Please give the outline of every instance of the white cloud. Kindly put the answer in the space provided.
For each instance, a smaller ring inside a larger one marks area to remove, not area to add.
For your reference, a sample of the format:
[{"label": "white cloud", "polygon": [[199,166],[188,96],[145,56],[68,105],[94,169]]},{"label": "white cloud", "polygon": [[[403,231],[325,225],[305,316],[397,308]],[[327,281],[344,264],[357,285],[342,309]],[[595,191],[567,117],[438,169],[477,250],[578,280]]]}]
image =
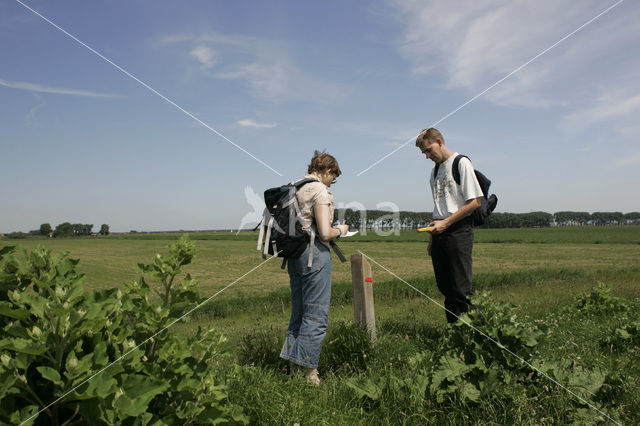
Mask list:
[{"label": "white cloud", "polygon": [[204,45],[198,45],[188,53],[195,58],[206,68],[211,68],[216,62],[216,55],[214,51],[210,48]]},{"label": "white cloud", "polygon": [[274,128],[276,127],[276,123],[259,123],[251,119],[244,119],[236,122],[238,124],[243,127],[262,128]]},{"label": "white cloud", "polygon": [[[403,41],[398,48],[411,64],[413,73],[418,77],[425,75],[440,77],[440,86],[455,90],[461,90],[476,95],[527,62],[615,3],[592,0],[577,2],[566,0],[535,2],[524,0],[446,1],[442,0],[420,1],[390,0],[398,12],[398,17],[404,25]],[[627,70],[640,68],[640,57],[637,53],[640,42],[640,33],[636,30],[640,12],[637,4],[625,2],[585,27],[486,93],[482,98],[497,104],[542,107],[583,102],[588,93],[585,87],[606,77],[611,79]]]},{"label": "white cloud", "polygon": [[565,120],[565,125],[570,131],[582,128],[587,124],[591,125],[606,120],[614,118],[623,118],[640,111],[640,92],[632,93],[615,93],[607,92],[596,99],[593,104],[585,108],[579,109],[567,116]]},{"label": "white cloud", "polygon": [[210,33],[201,36],[179,35],[167,36],[158,40],[156,46],[161,47],[186,44],[191,56],[195,56],[204,65],[209,51],[216,54],[211,58],[217,66],[215,70],[207,70],[206,75],[212,78],[226,80],[236,80],[245,82],[253,96],[275,102],[299,100],[327,103],[333,103],[343,98],[346,90],[338,85],[303,69],[290,54],[291,49],[282,42],[274,41],[254,37],[227,35]]},{"label": "white cloud", "polygon": [[11,88],[26,90],[33,92],[49,93],[97,98],[117,98],[122,96],[117,94],[101,93],[75,89],[63,88],[44,86],[36,83],[22,82],[12,82],[0,78],[0,85]]}]

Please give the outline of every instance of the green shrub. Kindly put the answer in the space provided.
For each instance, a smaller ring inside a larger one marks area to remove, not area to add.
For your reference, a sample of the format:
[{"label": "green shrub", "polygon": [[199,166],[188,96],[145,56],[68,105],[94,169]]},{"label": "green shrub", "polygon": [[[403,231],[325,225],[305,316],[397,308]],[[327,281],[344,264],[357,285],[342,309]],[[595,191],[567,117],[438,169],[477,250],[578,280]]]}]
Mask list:
[{"label": "green shrub", "polygon": [[637,321],[630,324],[626,324],[619,327],[614,330],[612,335],[608,336],[601,341],[601,346],[608,348],[613,351],[614,350],[619,351],[632,349],[633,347],[640,349],[640,321]]},{"label": "green shrub", "polygon": [[512,304],[492,301],[488,293],[483,293],[472,301],[478,307],[461,316],[460,320],[447,328],[441,338],[433,341],[434,351],[419,353],[409,359],[409,369],[405,371],[405,376],[399,378],[392,375],[386,378],[353,379],[346,382],[358,393],[371,399],[379,398],[386,394],[396,394],[400,392],[407,392],[417,398],[420,393],[423,400],[427,395],[436,399],[437,403],[474,403],[479,401],[481,397],[489,396],[504,385],[510,385],[523,391],[523,386],[518,385],[531,373],[531,369],[503,349],[507,349],[526,360],[531,358],[540,340],[546,335],[545,331],[526,321],[519,321]]},{"label": "green shrub", "polygon": [[478,402],[481,396],[490,394],[504,384],[518,385],[532,370],[514,355],[526,361],[530,360],[539,342],[548,333],[536,325],[518,318],[515,306],[506,302],[494,302],[486,291],[471,300],[477,307],[462,315],[458,321],[450,326],[445,333],[441,345],[432,355],[433,369],[430,375],[430,391],[440,403],[446,399],[458,400],[465,402]]},{"label": "green shrub", "polygon": [[157,291],[161,297],[160,304],[149,297],[151,290],[144,277],[124,288],[85,292],[82,285],[83,277],[75,271],[78,260],[69,259],[67,253],[56,256],[41,247],[20,257],[11,255],[12,248],[0,248],[0,324],[2,331],[0,342],[0,421],[8,423],[32,423],[138,424],[159,423],[166,424],[247,422],[241,408],[227,403],[224,386],[217,384],[208,364],[213,357],[220,355],[218,348],[221,337],[212,331],[199,331],[192,337],[176,336],[168,330],[156,333],[168,326],[195,301],[199,300],[195,282],[188,275],[180,282],[174,282],[181,268],[189,263],[195,252],[192,242],[185,238],[171,246],[169,256],[157,255],[152,265],[140,265],[140,270],[161,280]]},{"label": "green shrub", "polygon": [[611,295],[611,288],[602,282],[598,282],[597,286],[589,293],[580,294],[576,299],[576,307],[579,312],[586,315],[602,315],[627,313],[630,309],[628,302],[623,299]]}]

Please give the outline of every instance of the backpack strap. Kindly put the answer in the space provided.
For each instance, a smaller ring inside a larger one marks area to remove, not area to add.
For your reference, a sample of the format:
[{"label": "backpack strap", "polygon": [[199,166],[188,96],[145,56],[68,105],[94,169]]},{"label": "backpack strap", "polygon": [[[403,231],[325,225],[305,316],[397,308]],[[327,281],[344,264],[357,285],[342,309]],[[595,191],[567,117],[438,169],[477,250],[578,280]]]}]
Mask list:
[{"label": "backpack strap", "polygon": [[332,239],[330,242],[331,249],[332,248],[336,254],[342,263],[346,262],[346,258],[339,247],[338,246]]},{"label": "backpack strap", "polygon": [[259,237],[258,241],[257,248],[258,251],[262,249],[263,240],[264,240],[265,229],[267,225],[268,219],[270,216],[269,212],[267,208],[265,208],[263,213],[263,217],[262,220],[258,225],[258,227],[260,227]]},{"label": "backpack strap", "polygon": [[306,184],[312,182],[317,182],[319,181],[315,178],[305,178],[298,181],[291,182],[292,185],[295,185],[296,189],[299,189]]},{"label": "backpack strap", "polygon": [[466,158],[470,160],[468,156],[460,154],[459,153],[454,160],[452,167],[452,171],[455,182],[459,185],[461,184],[460,179],[461,179],[460,175],[459,166],[460,161],[462,158]]},{"label": "backpack strap", "polygon": [[[313,256],[315,244],[315,238],[316,234],[312,226],[310,230],[309,253],[307,266],[310,268],[313,262]],[[296,182],[292,182],[293,185],[295,185],[296,191],[308,183],[314,182],[318,182],[318,179],[314,178],[305,178]],[[296,213],[298,216],[301,213],[297,202],[297,197],[292,197],[291,201],[292,201],[295,207]],[[286,263],[283,260],[282,269],[284,269]]]},{"label": "backpack strap", "polygon": [[263,253],[263,258],[267,259],[266,258],[268,252],[268,248],[271,235],[271,231],[273,227],[274,219],[272,215],[269,219],[266,229],[266,233],[264,246]]},{"label": "backpack strap", "polygon": [[434,170],[434,181],[437,176],[440,164],[441,163],[436,163],[433,170]]},{"label": "backpack strap", "polygon": [[311,226],[310,233],[309,251],[307,267],[311,268],[313,260],[313,256],[315,244],[315,232]]}]

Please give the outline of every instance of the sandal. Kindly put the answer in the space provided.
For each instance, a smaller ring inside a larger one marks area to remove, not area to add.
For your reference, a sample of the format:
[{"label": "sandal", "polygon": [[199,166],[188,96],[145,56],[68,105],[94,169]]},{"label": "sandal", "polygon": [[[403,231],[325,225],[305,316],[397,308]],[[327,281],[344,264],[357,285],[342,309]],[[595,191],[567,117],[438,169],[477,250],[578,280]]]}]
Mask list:
[{"label": "sandal", "polygon": [[318,377],[318,373],[317,369],[315,369],[307,368],[307,371],[305,377],[307,382],[312,385],[316,386],[320,385],[321,381],[322,380]]}]

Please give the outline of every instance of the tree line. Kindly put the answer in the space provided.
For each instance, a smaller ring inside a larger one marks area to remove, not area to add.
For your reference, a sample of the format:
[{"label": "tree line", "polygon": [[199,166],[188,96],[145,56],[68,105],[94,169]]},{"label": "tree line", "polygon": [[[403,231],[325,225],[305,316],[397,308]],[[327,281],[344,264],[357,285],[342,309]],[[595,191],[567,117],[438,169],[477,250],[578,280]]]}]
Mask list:
[{"label": "tree line", "polygon": [[[540,211],[527,213],[492,213],[480,228],[526,228],[560,226],[605,226],[640,225],[640,212],[623,213],[619,212],[595,212],[561,211],[553,214]],[[334,221],[344,221],[353,229],[365,229],[369,230],[384,229],[415,229],[428,226],[432,219],[432,212],[425,212],[370,210],[336,209],[334,213]],[[49,223],[42,224],[39,230],[33,230],[28,233],[16,232],[6,234],[7,238],[17,239],[29,236],[72,237],[92,235],[93,224],[72,224],[68,222],[64,222],[53,229]],[[109,225],[103,223],[98,234],[103,235],[109,235]]]},{"label": "tree line", "polygon": [[[58,224],[54,230],[49,223],[45,223],[41,224],[39,229],[30,231],[29,233],[19,232],[13,232],[6,235],[7,238],[16,239],[24,238],[28,236],[66,237],[88,236],[93,234],[93,224],[72,224],[69,222]],[[102,224],[98,234],[103,235],[109,235],[109,224]]]},{"label": "tree line", "polygon": [[[480,228],[525,228],[559,226],[579,226],[636,225],[640,224],[640,212],[623,213],[619,212],[596,212],[592,213],[586,212],[561,211],[553,214],[540,211],[527,213],[492,213]],[[339,209],[334,212],[334,220],[342,222],[344,220],[351,228],[372,230],[379,229],[415,229],[428,226],[432,219],[432,212],[422,212],[370,210]]]}]

